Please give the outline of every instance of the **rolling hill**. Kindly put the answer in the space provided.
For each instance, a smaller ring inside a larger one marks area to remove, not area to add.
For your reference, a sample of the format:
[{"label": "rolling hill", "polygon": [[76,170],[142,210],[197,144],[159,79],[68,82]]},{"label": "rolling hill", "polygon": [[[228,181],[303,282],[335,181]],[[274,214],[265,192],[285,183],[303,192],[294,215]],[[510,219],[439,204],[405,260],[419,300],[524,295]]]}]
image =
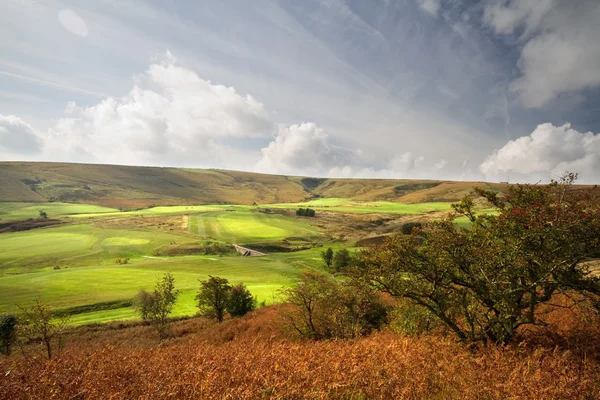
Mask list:
[{"label": "rolling hill", "polygon": [[302,201],[312,197],[349,198],[365,201],[398,201],[408,203],[456,201],[466,194],[475,186],[491,187],[496,190],[503,190],[507,184],[475,182],[460,182],[425,180],[359,179],[330,179],[261,174],[246,172],[206,169],[171,168],[39,162],[0,162],[0,201],[41,202],[58,201],[62,202],[94,204],[118,208],[140,208],[155,205],[230,204],[264,204]]}]

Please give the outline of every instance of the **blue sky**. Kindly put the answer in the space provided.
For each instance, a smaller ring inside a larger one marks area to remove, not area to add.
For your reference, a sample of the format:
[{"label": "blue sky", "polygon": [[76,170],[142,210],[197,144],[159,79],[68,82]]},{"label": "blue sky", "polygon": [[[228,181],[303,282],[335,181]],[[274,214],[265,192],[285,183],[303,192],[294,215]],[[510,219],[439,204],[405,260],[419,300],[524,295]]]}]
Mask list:
[{"label": "blue sky", "polygon": [[469,1],[453,0],[360,0],[154,1],[49,1],[6,0],[0,8],[0,160],[39,160],[238,169],[263,172],[320,176],[532,181],[547,180],[567,170],[579,172],[583,182],[600,183],[600,22],[600,3],[594,0]]}]

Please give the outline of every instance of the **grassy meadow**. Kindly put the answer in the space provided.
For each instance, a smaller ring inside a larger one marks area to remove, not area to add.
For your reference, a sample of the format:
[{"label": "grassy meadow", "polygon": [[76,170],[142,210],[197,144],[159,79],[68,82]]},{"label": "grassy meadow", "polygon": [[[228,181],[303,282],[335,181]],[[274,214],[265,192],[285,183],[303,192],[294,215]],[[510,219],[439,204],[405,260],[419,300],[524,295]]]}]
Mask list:
[{"label": "grassy meadow", "polygon": [[[39,211],[44,210],[50,218],[62,221],[60,225],[24,231],[1,233],[0,240],[0,312],[14,312],[18,305],[26,305],[39,298],[54,308],[66,313],[73,312],[71,323],[79,324],[136,318],[129,302],[141,288],[152,289],[157,279],[166,272],[172,272],[182,293],[174,311],[175,316],[193,315],[196,311],[194,298],[199,286],[198,280],[206,279],[209,275],[225,277],[233,283],[244,282],[259,301],[276,302],[278,290],[292,283],[303,268],[322,268],[321,246],[346,247],[353,244],[335,242],[322,230],[325,219],[296,217],[293,211],[300,207],[311,207],[322,213],[345,215],[347,220],[365,215],[415,216],[440,213],[450,209],[449,203],[406,204],[383,201],[366,202],[342,198],[322,198],[300,203],[283,203],[268,205],[233,205],[161,206],[124,212],[113,208],[87,204],[6,202],[0,204],[0,221],[4,223],[39,218]],[[156,250],[167,246],[192,244],[208,240],[245,245],[292,242],[315,248],[291,252],[276,252],[260,258],[243,258],[235,253],[222,256],[205,255],[157,256]],[[117,264],[118,259],[127,259],[127,264]]]}]

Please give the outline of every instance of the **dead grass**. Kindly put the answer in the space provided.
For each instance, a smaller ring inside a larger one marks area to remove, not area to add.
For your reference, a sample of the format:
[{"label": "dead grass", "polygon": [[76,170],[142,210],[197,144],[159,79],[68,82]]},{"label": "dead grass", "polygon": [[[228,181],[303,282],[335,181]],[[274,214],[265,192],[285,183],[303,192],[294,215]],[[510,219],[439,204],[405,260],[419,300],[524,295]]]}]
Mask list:
[{"label": "dead grass", "polygon": [[[587,330],[567,333],[556,330],[543,342],[529,332],[520,345],[504,347],[471,348],[439,335],[408,338],[384,332],[354,341],[328,341],[318,342],[294,340],[281,327],[281,306],[261,309],[244,318],[219,324],[202,319],[180,321],[174,324],[174,339],[159,346],[150,327],[133,323],[123,325],[113,324],[79,328],[69,334],[67,347],[58,359],[49,362],[39,358],[26,359],[18,355],[0,359],[0,398],[13,399],[39,398],[50,399],[182,399],[186,398],[219,399],[279,398],[284,399],[590,399],[600,397],[600,349],[586,341],[597,338],[598,329],[587,324]],[[552,317],[564,322],[563,310]]]}]

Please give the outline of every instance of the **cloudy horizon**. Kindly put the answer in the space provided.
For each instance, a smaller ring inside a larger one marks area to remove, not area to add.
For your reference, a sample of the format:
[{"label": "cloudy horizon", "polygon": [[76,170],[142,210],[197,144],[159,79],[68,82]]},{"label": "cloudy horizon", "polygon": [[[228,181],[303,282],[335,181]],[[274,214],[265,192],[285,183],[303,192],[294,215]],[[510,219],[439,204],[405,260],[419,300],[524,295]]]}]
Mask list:
[{"label": "cloudy horizon", "polygon": [[317,177],[425,179],[528,182],[547,181],[569,171],[580,173],[580,183],[600,183],[600,24],[600,3],[593,0],[486,1],[436,0],[377,0],[367,4],[358,0],[284,0],[183,2],[167,5],[160,2],[108,1],[95,2],[12,0],[3,5],[0,65],[0,161],[52,161],[154,166],[210,168]]}]

